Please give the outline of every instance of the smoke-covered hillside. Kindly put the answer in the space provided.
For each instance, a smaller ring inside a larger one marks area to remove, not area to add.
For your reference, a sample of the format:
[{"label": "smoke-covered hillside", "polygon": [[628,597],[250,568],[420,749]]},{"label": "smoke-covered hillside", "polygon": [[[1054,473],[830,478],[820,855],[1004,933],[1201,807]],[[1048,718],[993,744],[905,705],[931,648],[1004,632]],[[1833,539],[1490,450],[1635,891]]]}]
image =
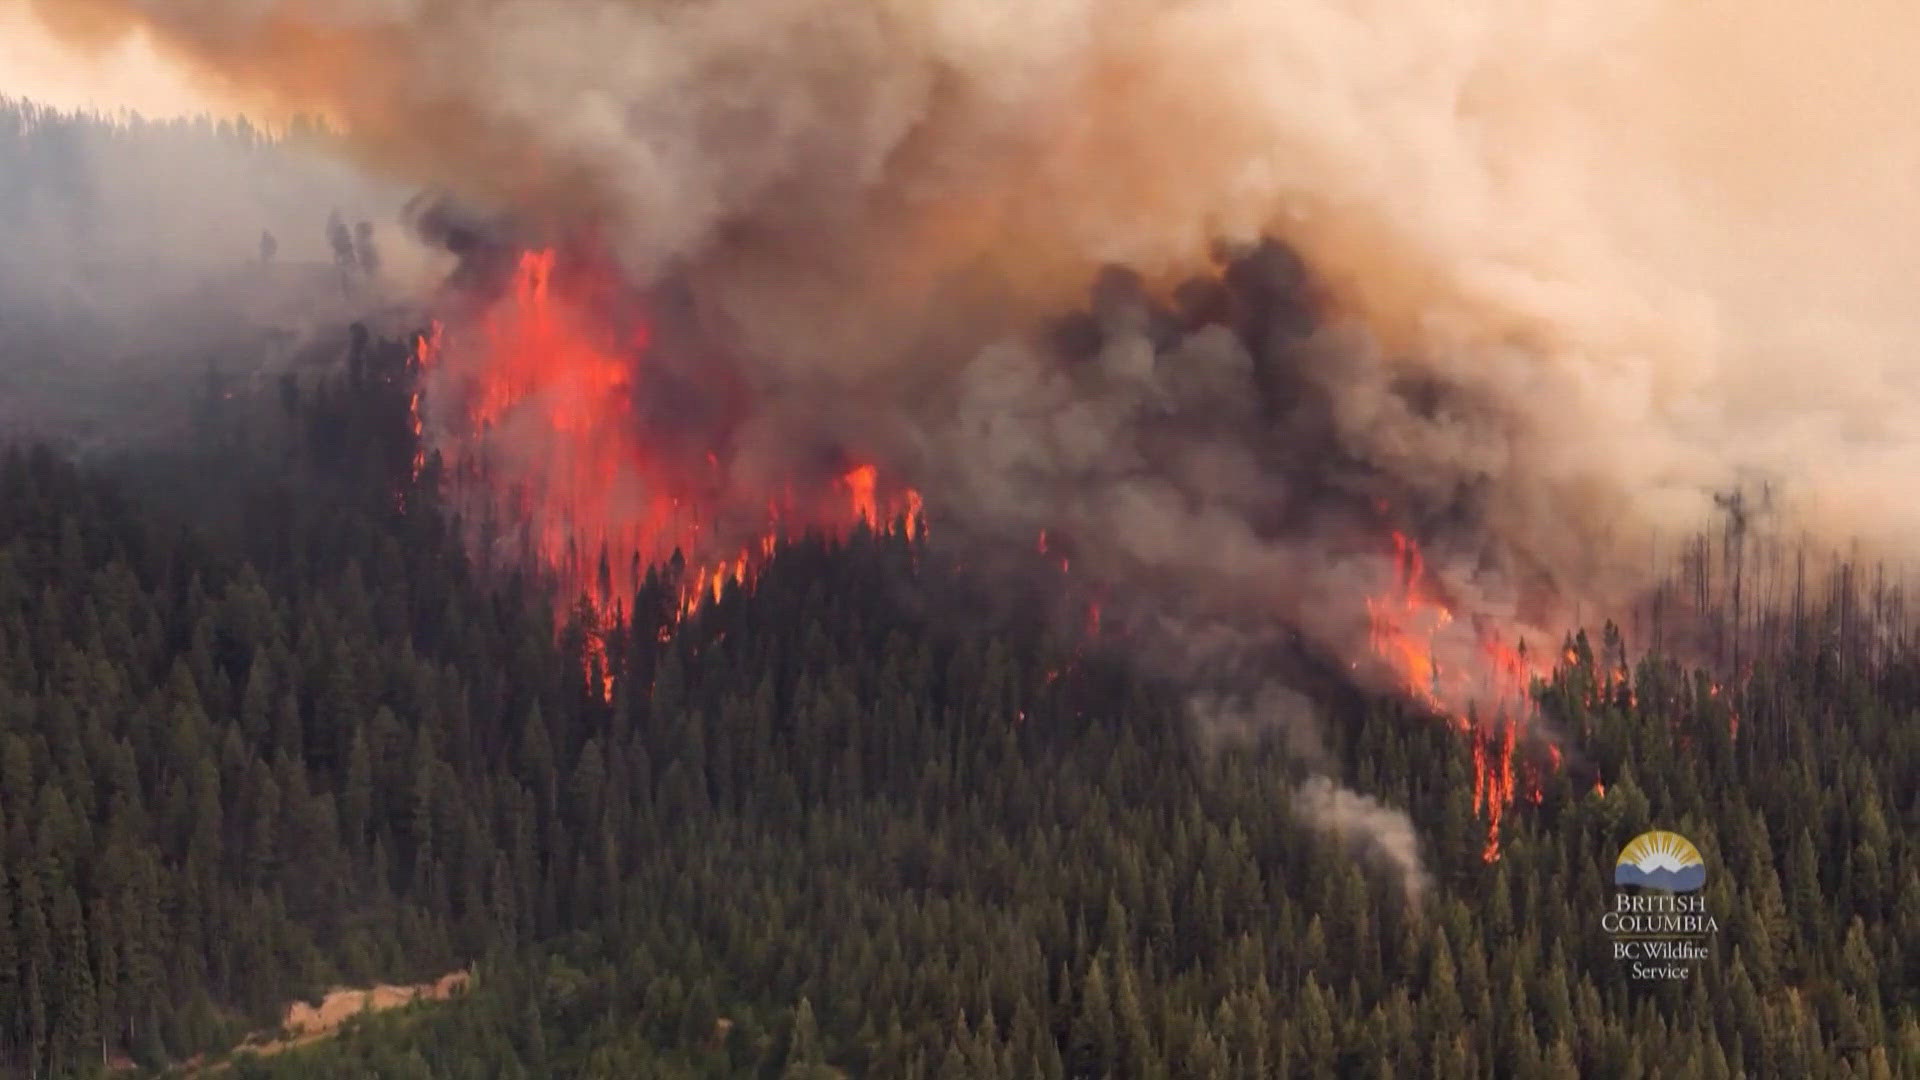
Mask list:
[{"label": "smoke-covered hillside", "polygon": [[[189,388],[198,392],[210,367],[226,379],[245,381],[285,365],[321,336],[341,333],[348,321],[377,314],[410,268],[409,248],[391,225],[403,201],[398,190],[366,181],[327,150],[332,137],[310,125],[277,137],[238,121],[146,121],[137,117],[63,114],[25,103],[0,101],[0,398],[0,430],[51,438],[82,447],[125,445],[178,429]],[[330,227],[336,213],[352,244],[364,220],[366,257],[356,248],[343,269]]]}]

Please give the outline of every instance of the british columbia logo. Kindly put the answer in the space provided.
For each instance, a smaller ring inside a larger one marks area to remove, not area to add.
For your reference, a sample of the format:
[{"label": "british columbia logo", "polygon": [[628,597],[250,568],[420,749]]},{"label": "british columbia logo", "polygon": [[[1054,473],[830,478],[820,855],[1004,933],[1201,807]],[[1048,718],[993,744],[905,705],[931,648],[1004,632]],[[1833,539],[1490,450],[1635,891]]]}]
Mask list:
[{"label": "british columbia logo", "polygon": [[1650,831],[1635,838],[1622,851],[1615,865],[1614,878],[1616,885],[1651,887],[1677,893],[1696,893],[1705,883],[1706,869],[1699,852],[1691,842],[1678,834],[1665,831]]},{"label": "british columbia logo", "polygon": [[1638,835],[1623,848],[1614,866],[1615,893],[1612,906],[1601,918],[1602,929],[1612,938],[1614,959],[1628,964],[1628,974],[1635,979],[1686,979],[1696,963],[1709,957],[1711,938],[1719,929],[1701,894],[1707,878],[1707,867],[1696,846],[1678,833],[1655,830]]}]

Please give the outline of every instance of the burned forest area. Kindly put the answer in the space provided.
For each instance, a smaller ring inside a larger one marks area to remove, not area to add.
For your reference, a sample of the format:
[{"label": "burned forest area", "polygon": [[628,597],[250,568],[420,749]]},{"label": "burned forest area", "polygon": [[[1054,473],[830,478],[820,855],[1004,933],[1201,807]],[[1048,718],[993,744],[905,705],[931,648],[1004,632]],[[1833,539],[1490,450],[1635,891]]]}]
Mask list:
[{"label": "burned forest area", "polygon": [[[974,460],[940,442],[918,462],[754,410],[722,351],[634,383],[633,357],[699,352],[667,319],[581,321],[634,303],[592,258],[502,247],[429,206],[414,219],[478,278],[450,316],[408,304],[365,313],[382,268],[373,227],[300,203],[305,256],[267,235],[208,290],[269,311],[201,344],[175,323],[62,359],[84,319],[0,322],[0,512],[0,1075],[24,1077],[769,1078],[1225,1080],[1229,1078],[1920,1077],[1920,629],[1892,566],[1762,536],[1743,494],[1726,496],[1707,530],[1663,553],[1656,584],[1595,623],[1543,637],[1491,624],[1440,564],[1482,506],[1434,500],[1332,444],[1312,363],[1313,292],[1283,244],[1245,249],[1178,289],[1116,271],[1097,277],[1003,375],[1085,404],[1103,438],[1145,446],[1139,462],[1077,461],[1071,477],[1122,502],[1169,489],[1193,513],[1163,553],[1103,541],[1090,512],[1056,528],[979,493]],[[1230,479],[1180,486],[1194,461],[1240,468],[1226,442],[1289,482],[1322,530],[1246,511],[1272,572],[1312,577],[1329,530],[1381,574],[1254,598],[1280,612],[1248,631],[1219,509],[1258,501]],[[1713,924],[1679,978],[1623,962],[1617,917],[1648,898],[1693,903]],[[1616,888],[1642,834],[1681,838],[1637,866],[1706,868],[1703,886]],[[1038,504],[1062,489],[1010,425],[982,439]],[[25,111],[0,132],[0,156],[66,155],[63,120]],[[200,126],[113,136],[261,147],[265,135]],[[78,430],[41,403],[86,397],[61,380],[111,387]],[[1411,414],[1476,406],[1404,379],[1392,387]],[[1291,427],[1271,445],[1238,437],[1281,415]],[[1319,621],[1332,596],[1347,606],[1350,637]],[[1186,651],[1201,632],[1233,636],[1229,652]],[[1032,423],[1068,444],[1067,409]],[[773,445],[790,473],[754,472]]]}]

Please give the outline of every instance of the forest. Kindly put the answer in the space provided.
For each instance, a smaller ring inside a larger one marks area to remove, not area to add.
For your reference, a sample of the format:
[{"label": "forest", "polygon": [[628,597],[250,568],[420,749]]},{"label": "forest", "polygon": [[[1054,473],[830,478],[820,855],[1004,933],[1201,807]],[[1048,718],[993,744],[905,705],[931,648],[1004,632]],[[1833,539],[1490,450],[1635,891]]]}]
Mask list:
[{"label": "forest", "polygon": [[[1908,647],[1861,653],[1841,628],[1845,594],[1805,603],[1737,684],[1639,648],[1610,625],[1565,643],[1567,660],[1533,690],[1566,755],[1505,818],[1502,858],[1484,862],[1469,740],[1409,701],[1352,692],[1328,721],[1341,782],[1412,814],[1430,881],[1413,897],[1388,865],[1294,813],[1302,767],[1270,745],[1201,746],[1176,691],[1081,629],[929,600],[980,588],[907,522],[785,540],[757,580],[676,622],[678,561],[651,569],[616,623],[581,612],[557,628],[547,583],[474,565],[406,424],[409,345],[355,334],[347,361],[236,394],[209,382],[190,445],[78,465],[41,446],[6,448],[0,473],[0,1072],[22,1076],[174,1075],[448,1077],[1891,1077],[1920,1075],[1920,669]],[[1599,929],[1621,844],[1649,827],[1680,831],[1704,853],[1719,929],[1699,970],[1683,981],[1632,980]],[[330,987],[427,980],[462,968],[475,974],[465,995],[350,1024],[339,1037],[270,1057],[226,1052]]]}]

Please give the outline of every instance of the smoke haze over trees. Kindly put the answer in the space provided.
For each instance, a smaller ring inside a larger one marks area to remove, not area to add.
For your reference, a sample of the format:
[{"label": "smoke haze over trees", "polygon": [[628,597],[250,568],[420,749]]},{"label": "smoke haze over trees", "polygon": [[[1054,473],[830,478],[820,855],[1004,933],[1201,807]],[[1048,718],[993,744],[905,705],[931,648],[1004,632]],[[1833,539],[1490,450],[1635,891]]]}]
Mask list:
[{"label": "smoke haze over trees", "polygon": [[[396,190],[364,180],[327,149],[333,136],[308,123],[276,136],[240,120],[144,120],[137,117],[63,114],[23,102],[0,101],[0,333],[0,424],[81,445],[119,446],[171,428],[185,399],[180,388],[195,385],[213,355],[234,366],[227,374],[240,380],[279,363],[314,338],[378,308],[378,290],[363,290],[350,302],[325,268],[332,263],[324,232],[330,210],[344,206],[360,221],[392,220],[403,200]],[[372,281],[378,259],[355,263],[355,275]]]},{"label": "smoke haze over trees", "polygon": [[0,261],[13,274],[31,268],[47,276],[100,263],[169,269],[230,265],[253,256],[262,229],[272,231],[286,246],[282,257],[305,263],[330,257],[320,232],[330,212],[345,206],[352,218],[391,218],[399,207],[398,189],[370,182],[339,160],[335,136],[307,121],[280,135],[262,130],[243,118],[150,120],[134,115],[68,114],[20,101],[0,101],[0,225],[10,240]]}]

